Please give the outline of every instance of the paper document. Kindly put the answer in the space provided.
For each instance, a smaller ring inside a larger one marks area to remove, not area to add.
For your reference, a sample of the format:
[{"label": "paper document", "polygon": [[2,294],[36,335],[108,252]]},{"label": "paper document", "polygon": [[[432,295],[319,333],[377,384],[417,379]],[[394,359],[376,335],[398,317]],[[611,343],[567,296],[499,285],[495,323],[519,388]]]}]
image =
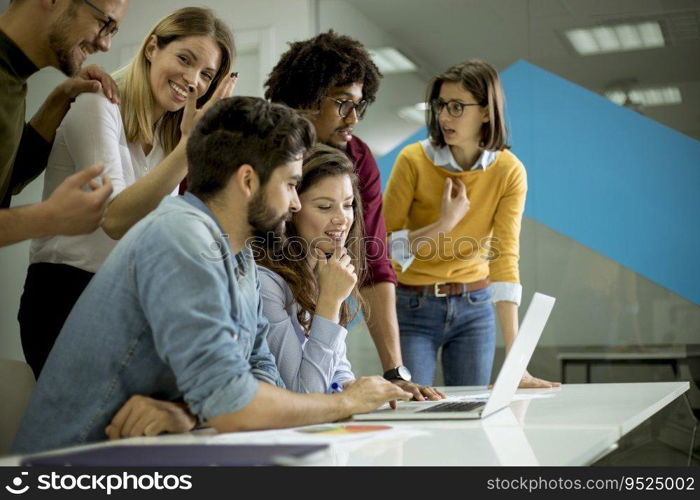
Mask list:
[{"label": "paper document", "polygon": [[291,444],[336,443],[373,438],[393,437],[407,433],[416,431],[406,427],[397,428],[387,425],[376,425],[335,423],[309,426],[290,429],[263,431],[229,433],[217,435],[207,439],[211,444],[231,443],[261,444],[265,443],[284,444]]}]

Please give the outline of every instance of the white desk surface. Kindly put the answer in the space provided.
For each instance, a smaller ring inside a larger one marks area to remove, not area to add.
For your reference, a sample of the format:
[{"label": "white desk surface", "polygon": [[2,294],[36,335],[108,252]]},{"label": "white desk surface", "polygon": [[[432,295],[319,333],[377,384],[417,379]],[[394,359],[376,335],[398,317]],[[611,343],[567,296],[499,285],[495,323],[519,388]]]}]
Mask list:
[{"label": "white desk surface", "polygon": [[[602,384],[564,385],[553,397],[514,401],[510,407],[482,420],[460,421],[410,421],[377,423],[391,425],[394,430],[368,437],[334,442],[328,451],[309,465],[355,465],[366,466],[393,465],[435,466],[448,465],[588,465],[611,451],[621,437],[688,390],[689,382],[669,382],[665,383]],[[263,432],[216,435],[209,431],[179,435],[166,435],[153,438],[136,438],[120,440],[106,445],[134,445],[196,443],[209,444],[290,442],[290,429]],[[455,395],[483,392],[484,388],[450,387],[449,393]],[[0,466],[18,465],[21,457],[13,456],[0,459]],[[541,390],[521,390],[517,393],[545,392]],[[324,437],[314,442],[328,442],[334,438]],[[360,425],[374,425],[362,421]]]},{"label": "white desk surface", "polygon": [[[620,438],[689,390],[689,382],[659,382],[655,383],[571,384],[564,384],[556,395],[551,398],[511,402],[511,408],[525,428],[544,427],[549,429],[574,427],[581,428],[613,428]],[[461,395],[473,392],[475,388],[461,387],[451,387],[450,394]],[[518,394],[529,393],[547,393],[553,390],[529,389],[531,390],[518,390]]]}]

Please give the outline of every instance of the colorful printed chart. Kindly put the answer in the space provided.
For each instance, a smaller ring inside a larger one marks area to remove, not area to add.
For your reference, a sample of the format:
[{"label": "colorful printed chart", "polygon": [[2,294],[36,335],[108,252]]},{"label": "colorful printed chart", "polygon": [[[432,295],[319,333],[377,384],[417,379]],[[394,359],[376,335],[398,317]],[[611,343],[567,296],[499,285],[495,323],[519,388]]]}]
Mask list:
[{"label": "colorful printed chart", "polygon": [[296,430],[296,432],[307,434],[324,435],[340,435],[366,433],[371,433],[392,430],[392,427],[387,425],[367,425],[351,424],[345,425],[331,424]]}]

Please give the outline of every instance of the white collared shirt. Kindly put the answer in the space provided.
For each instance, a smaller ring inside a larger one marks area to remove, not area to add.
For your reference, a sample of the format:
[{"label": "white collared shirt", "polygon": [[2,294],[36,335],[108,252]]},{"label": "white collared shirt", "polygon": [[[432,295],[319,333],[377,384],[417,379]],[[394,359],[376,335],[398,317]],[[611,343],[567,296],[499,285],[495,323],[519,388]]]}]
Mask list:
[{"label": "white collared shirt", "polygon": [[[414,261],[415,256],[410,252],[409,229],[404,229],[392,232],[389,238],[389,250],[391,258],[401,266],[402,271],[406,271]],[[435,165],[450,171],[461,172],[465,171],[456,161],[448,146],[437,148],[433,146],[428,138],[419,142],[428,159]],[[520,305],[522,293],[522,287],[520,283],[502,282],[491,282],[492,302],[507,301]],[[481,169],[485,171],[496,159],[499,152],[484,149],[474,164],[469,170],[472,171]]]},{"label": "white collared shirt", "polygon": [[[432,163],[451,171],[461,172],[465,171],[457,162],[448,146],[437,148],[433,146],[428,138],[420,142],[426,156],[430,159]],[[484,149],[474,164],[469,170],[471,171],[480,169],[484,170],[494,162],[498,155],[498,151],[493,151]]]}]

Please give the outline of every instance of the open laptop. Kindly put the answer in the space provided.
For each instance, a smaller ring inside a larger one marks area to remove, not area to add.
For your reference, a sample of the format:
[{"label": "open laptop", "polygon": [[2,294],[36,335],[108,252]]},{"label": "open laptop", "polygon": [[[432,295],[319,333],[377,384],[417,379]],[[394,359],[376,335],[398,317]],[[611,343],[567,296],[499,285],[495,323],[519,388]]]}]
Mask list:
[{"label": "open laptop", "polygon": [[431,420],[454,419],[477,419],[484,418],[508,406],[516,391],[555,303],[555,298],[539,293],[535,293],[520,327],[519,331],[494,385],[492,392],[487,401],[465,401],[399,402],[396,410],[387,407],[368,413],[354,415],[353,420]]}]

